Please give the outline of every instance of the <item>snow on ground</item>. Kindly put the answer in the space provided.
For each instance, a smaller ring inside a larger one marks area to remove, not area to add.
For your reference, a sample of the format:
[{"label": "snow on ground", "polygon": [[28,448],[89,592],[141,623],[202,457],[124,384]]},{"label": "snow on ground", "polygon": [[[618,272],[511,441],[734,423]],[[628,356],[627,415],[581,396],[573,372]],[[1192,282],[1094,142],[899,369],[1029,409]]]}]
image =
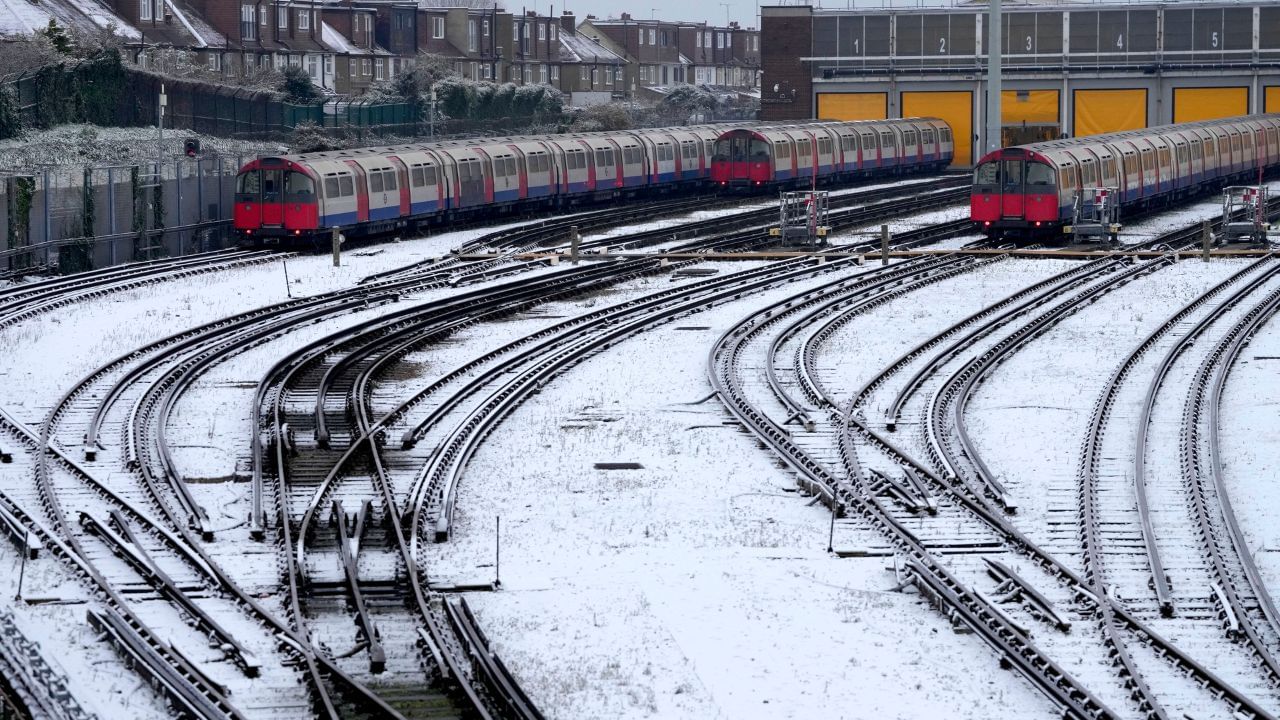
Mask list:
[{"label": "snow on ground", "polygon": [[[1018,502],[1019,510],[1013,522],[1031,537],[1053,547],[1050,520],[1056,509],[1075,507],[1080,447],[1091,411],[1112,371],[1149,333],[1209,287],[1249,264],[1247,260],[1223,260],[1207,264],[1187,260],[1133,281],[1063,321],[999,366],[975,394],[967,412],[969,430],[985,461]],[[1075,537],[1065,539],[1070,546]]]},{"label": "snow on ground", "polygon": [[1275,510],[1280,504],[1280,491],[1273,480],[1280,471],[1280,425],[1276,421],[1280,397],[1280,383],[1276,380],[1280,367],[1280,329],[1274,316],[1242,351],[1224,390],[1220,433],[1226,484],[1236,515],[1263,580],[1270,588],[1274,598],[1280,587],[1280,525],[1275,522]]},{"label": "snow on ground", "polygon": [[161,141],[155,128],[107,127],[79,124],[70,124],[40,131],[27,131],[19,137],[0,141],[0,166],[9,169],[32,169],[46,164],[74,167],[102,165],[129,165],[139,163],[155,162],[158,156],[170,159],[183,156],[183,142],[187,139],[199,139],[204,157],[223,156],[233,161],[238,157],[248,159],[260,154],[275,154],[285,151],[285,147],[277,143],[225,139],[185,130],[167,130],[163,138],[163,152],[160,148]]},{"label": "snow on ground", "polygon": [[[576,367],[529,400],[484,443],[463,478],[453,541],[433,548],[428,576],[438,582],[483,582],[494,577],[494,518],[501,517],[501,591],[468,596],[485,632],[541,709],[551,718],[872,717],[957,717],[1052,716],[1055,709],[1018,676],[999,670],[997,658],[973,635],[960,635],[916,594],[890,592],[895,580],[884,558],[836,559],[825,553],[828,512],[795,492],[793,482],[754,441],[731,424],[717,401],[688,405],[707,394],[706,351],[722,330],[772,297],[798,292],[793,284],[646,332]],[[1111,295],[1005,363],[975,397],[969,416],[976,442],[1030,511],[1058,485],[1074,483],[1081,423],[1113,365],[1155,324],[1240,263],[1181,263]],[[0,404],[34,423],[67,386],[116,355],[180,329],[287,298],[284,270],[277,262],[142,288],[0,331]],[[906,349],[957,319],[1071,265],[1063,260],[1005,260],[882,306],[846,326],[824,349],[842,358],[824,382],[844,396]],[[193,488],[230,529],[243,519],[244,483],[226,482],[249,439],[249,400],[264,368],[289,349],[372,313],[301,330],[220,367],[184,398],[173,428],[180,467],[211,482]],[[1270,520],[1271,491],[1251,478],[1270,476],[1276,447],[1270,356],[1280,357],[1273,333],[1263,333],[1232,381],[1224,425],[1226,450],[1251,470],[1230,479],[1243,487],[1237,507],[1258,546],[1280,547]],[[365,275],[445,253],[492,226],[354,250],[334,269],[326,255],[288,259],[289,289],[298,296],[350,285]],[[433,372],[521,330],[644,290],[642,280],[614,293],[556,304],[544,318],[468,328],[465,345],[441,351]],[[267,588],[277,569],[269,543],[258,561],[228,535],[211,547],[253,587]],[[48,642],[74,677],[90,677],[109,650],[85,637],[78,653],[75,633]],[[82,610],[55,606],[22,619],[39,636],[42,626],[82,624]],[[94,681],[113,710],[131,691],[131,677]],[[8,597],[16,554],[0,547],[0,597]],[[29,588],[56,595],[63,580],[44,571],[28,578]],[[913,218],[895,229],[947,220],[962,208]],[[638,461],[643,470],[599,470],[595,462]],[[1261,554],[1264,573],[1274,581],[1280,565]],[[1042,514],[1023,512],[1018,523],[1039,522]],[[722,264],[722,274],[747,268],[743,264]]]},{"label": "snow on ground", "polygon": [[[712,340],[751,308],[802,289],[798,283],[650,331],[580,365],[517,410],[482,447],[463,477],[453,540],[434,548],[427,572],[438,582],[479,582],[493,579],[495,517],[501,517],[501,592],[469,597],[489,638],[542,710],[551,718],[874,717],[995,717],[1012,706],[1029,715],[1052,713],[1046,702],[1018,677],[998,671],[994,657],[971,635],[960,636],[916,595],[889,592],[895,580],[884,559],[834,559],[825,552],[829,513],[792,492],[793,482],[731,424],[718,404],[686,405],[708,393],[704,357]],[[639,462],[644,470],[595,470],[597,462]],[[537,453],[537,465],[510,461]]]}]

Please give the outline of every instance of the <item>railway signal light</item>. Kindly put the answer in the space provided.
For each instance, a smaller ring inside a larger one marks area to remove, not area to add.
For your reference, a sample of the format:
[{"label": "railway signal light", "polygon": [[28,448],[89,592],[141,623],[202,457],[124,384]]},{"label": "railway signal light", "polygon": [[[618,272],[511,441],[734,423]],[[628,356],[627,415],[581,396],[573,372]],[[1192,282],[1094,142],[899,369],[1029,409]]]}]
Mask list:
[{"label": "railway signal light", "polygon": [[185,155],[188,157],[195,157],[200,151],[200,141],[196,139],[186,139],[183,146]]}]

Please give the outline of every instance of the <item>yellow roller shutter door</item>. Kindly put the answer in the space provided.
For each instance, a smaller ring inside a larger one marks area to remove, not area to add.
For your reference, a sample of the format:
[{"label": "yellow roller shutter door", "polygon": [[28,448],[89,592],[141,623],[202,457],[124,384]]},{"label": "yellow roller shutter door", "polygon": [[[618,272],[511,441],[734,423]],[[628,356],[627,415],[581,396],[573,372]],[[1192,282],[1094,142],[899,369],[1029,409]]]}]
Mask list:
[{"label": "yellow roller shutter door", "polygon": [[1265,87],[1264,96],[1263,112],[1268,113],[1275,113],[1280,112],[1280,86]]},{"label": "yellow roller shutter door", "polygon": [[955,150],[953,164],[964,166],[972,165],[973,161],[972,93],[952,91],[940,92],[903,92],[901,95],[902,117],[926,116],[937,117],[950,125],[955,143]]},{"label": "yellow roller shutter door", "polygon": [[887,93],[819,93],[817,97],[818,103],[817,119],[846,121],[869,120],[882,120],[887,118]]},{"label": "yellow roller shutter door", "polygon": [[1039,124],[1057,124],[1059,120],[1059,92],[1055,90],[1034,90],[1030,91],[1002,91],[1002,125]]},{"label": "yellow roller shutter door", "polygon": [[1078,137],[1147,127],[1146,107],[1147,103],[1147,91],[1143,89],[1126,89],[1122,90],[1078,90],[1074,92],[1074,135]]},{"label": "yellow roller shutter door", "polygon": [[1230,87],[1226,88],[1174,88],[1174,123],[1182,123],[1244,115],[1248,113],[1248,89],[1244,87]]}]

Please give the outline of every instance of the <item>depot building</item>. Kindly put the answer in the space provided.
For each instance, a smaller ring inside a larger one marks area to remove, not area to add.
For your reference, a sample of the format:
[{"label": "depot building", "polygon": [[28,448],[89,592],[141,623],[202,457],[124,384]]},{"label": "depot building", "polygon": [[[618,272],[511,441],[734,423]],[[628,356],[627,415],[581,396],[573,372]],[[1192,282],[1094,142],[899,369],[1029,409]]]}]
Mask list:
[{"label": "depot building", "polygon": [[[1280,112],[1280,2],[1181,2],[1165,4],[1003,2],[1002,145],[1010,145],[1068,136],[1080,136],[1258,112]],[[771,121],[814,119],[852,120],[936,116],[950,123],[956,139],[955,165],[971,166],[980,149],[977,132],[985,126],[987,11],[985,2],[944,7],[820,9],[809,6],[778,6],[761,8],[762,120]]]}]

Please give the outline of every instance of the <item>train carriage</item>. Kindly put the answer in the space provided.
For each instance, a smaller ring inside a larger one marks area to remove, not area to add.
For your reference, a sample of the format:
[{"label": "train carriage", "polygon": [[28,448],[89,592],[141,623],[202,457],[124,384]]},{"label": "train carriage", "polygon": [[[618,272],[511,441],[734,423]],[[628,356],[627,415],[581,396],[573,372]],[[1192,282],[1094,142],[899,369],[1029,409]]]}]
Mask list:
[{"label": "train carriage", "polygon": [[1280,115],[1274,114],[1182,124],[1089,137],[1059,140],[998,150],[983,157],[975,168],[970,218],[991,236],[1032,236],[1059,232],[1072,221],[1077,196],[1090,196],[1098,188],[1117,188],[1120,207],[1147,208],[1233,183],[1254,181],[1263,173],[1280,165]]},{"label": "train carriage", "polygon": [[931,118],[910,118],[896,120],[844,122],[820,122],[801,125],[780,125],[738,129],[725,132],[717,142],[713,165],[713,181],[721,185],[744,187],[771,184],[800,184],[820,180],[865,176],[881,172],[900,173],[941,169],[951,162],[954,149],[950,128],[942,121]]},{"label": "train carriage", "polygon": [[[919,120],[892,120],[868,124],[824,122],[755,127],[700,125],[680,128],[450,141],[260,158],[244,165],[237,179],[234,227],[243,238],[278,241],[285,236],[315,238],[337,228],[350,235],[395,231],[521,207],[560,206],[684,187],[710,186],[716,177],[725,185],[736,170],[716,155],[733,137],[744,137],[743,154],[755,149],[739,179],[745,184],[807,183],[885,172],[897,173],[943,167],[951,158],[950,135],[939,132],[936,153],[923,133]],[[908,124],[919,146],[882,148],[881,143],[900,144],[903,136],[895,127]],[[901,158],[901,164],[885,165],[890,158]]]}]

